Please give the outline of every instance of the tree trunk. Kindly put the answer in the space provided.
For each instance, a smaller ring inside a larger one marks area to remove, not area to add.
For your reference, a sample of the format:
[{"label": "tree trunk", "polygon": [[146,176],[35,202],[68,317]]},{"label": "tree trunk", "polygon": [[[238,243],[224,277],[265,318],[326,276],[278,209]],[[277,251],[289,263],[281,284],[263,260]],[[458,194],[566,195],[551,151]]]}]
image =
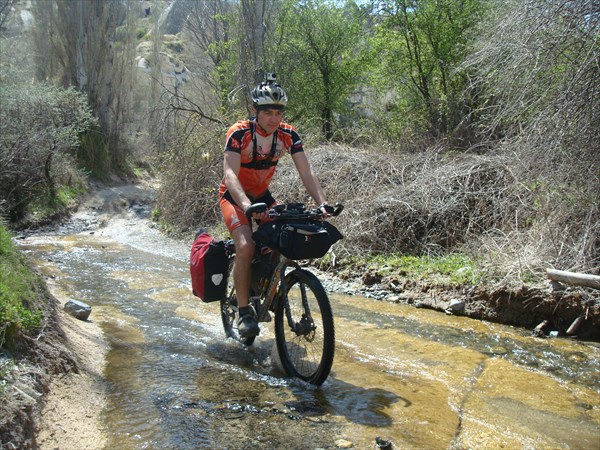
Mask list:
[{"label": "tree trunk", "polygon": [[546,269],[546,274],[549,279],[566,283],[567,284],[589,287],[596,289],[600,289],[600,276],[563,271],[551,269]]},{"label": "tree trunk", "polygon": [[265,0],[255,0],[254,9],[254,21],[255,19],[254,28],[254,79],[255,85],[261,82],[264,76],[264,69],[263,65],[264,55],[265,25],[264,21],[265,5]]},{"label": "tree trunk", "polygon": [[87,14],[87,4],[84,2],[76,2],[75,7],[77,11],[77,28],[76,51],[76,65],[74,68],[76,85],[79,91],[83,92],[87,92],[88,86],[88,81],[85,58],[83,53],[87,46],[87,36],[85,24],[85,18]]},{"label": "tree trunk", "polygon": [[246,42],[242,44],[240,58],[240,64],[242,72],[241,77],[245,79],[251,76],[254,84],[260,83],[264,75],[264,43],[266,30],[265,17],[266,5],[268,0],[241,0],[241,22],[244,28],[241,32],[244,37]]}]

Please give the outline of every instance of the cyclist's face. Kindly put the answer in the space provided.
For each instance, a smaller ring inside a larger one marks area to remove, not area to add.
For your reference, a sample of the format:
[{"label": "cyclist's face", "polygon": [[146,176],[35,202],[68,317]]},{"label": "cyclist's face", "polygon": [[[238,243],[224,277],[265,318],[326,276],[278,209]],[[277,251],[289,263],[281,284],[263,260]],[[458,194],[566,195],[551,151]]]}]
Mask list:
[{"label": "cyclist's face", "polygon": [[269,134],[272,134],[279,126],[283,119],[284,115],[284,111],[280,109],[266,109],[258,111],[256,115],[257,121],[261,128]]}]

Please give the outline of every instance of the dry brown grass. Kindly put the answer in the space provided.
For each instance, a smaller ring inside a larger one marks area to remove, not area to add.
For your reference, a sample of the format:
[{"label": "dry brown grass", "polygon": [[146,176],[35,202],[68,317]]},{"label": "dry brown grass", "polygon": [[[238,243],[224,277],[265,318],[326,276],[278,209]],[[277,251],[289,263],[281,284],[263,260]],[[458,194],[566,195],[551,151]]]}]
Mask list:
[{"label": "dry brown grass", "polygon": [[[450,153],[439,147],[417,154],[385,153],[371,149],[365,150],[336,145],[329,145],[307,150],[312,165],[328,195],[330,202],[342,202],[346,208],[344,213],[334,220],[346,237],[335,247],[338,256],[374,253],[393,253],[438,255],[453,251],[465,251],[479,261],[492,278],[516,281],[530,280],[548,266],[593,272],[597,269],[599,233],[598,202],[592,196],[596,185],[593,177],[571,183],[575,190],[540,181],[541,173],[532,173],[536,166],[530,166],[509,151],[483,155],[464,153]],[[186,166],[199,176],[183,174],[175,180],[164,180],[161,197],[163,205],[169,198],[170,217],[177,217],[174,222],[189,230],[220,222],[216,191],[221,175],[221,159],[219,151],[207,159],[199,158],[187,160]],[[289,157],[281,162],[271,189],[280,202],[302,201],[312,205]],[[548,175],[547,167],[542,165],[537,168]]]},{"label": "dry brown grass", "polygon": [[[348,148],[331,146],[318,148],[310,153],[312,164],[331,200],[345,203],[347,210],[337,221],[347,237],[341,246],[346,254],[365,253],[442,254],[456,249],[475,235],[495,226],[500,226],[504,220],[499,203],[512,180],[503,159],[473,155],[445,155],[439,148],[418,154],[385,154]],[[301,184],[289,166],[279,173],[283,176],[275,183],[272,190],[281,192],[283,198],[299,198]]]}]

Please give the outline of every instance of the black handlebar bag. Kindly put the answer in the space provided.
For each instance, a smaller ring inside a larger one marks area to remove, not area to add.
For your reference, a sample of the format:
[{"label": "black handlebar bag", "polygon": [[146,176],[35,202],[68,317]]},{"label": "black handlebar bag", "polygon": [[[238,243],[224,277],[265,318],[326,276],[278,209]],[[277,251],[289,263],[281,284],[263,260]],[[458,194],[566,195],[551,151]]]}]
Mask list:
[{"label": "black handlebar bag", "polygon": [[253,235],[254,239],[262,244],[279,251],[283,255],[292,260],[298,260],[320,258],[325,255],[332,245],[343,237],[337,228],[328,222],[293,222],[291,223],[279,221],[262,223]]}]

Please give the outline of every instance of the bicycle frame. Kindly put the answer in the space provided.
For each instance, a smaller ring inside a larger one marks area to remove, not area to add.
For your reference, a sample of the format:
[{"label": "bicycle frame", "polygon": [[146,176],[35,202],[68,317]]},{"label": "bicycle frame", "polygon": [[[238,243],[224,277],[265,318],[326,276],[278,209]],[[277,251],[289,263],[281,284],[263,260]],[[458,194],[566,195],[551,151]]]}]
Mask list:
[{"label": "bicycle frame", "polygon": [[[273,328],[279,359],[283,368],[287,374],[315,385],[321,385],[329,375],[332,366],[335,350],[335,333],[333,315],[327,293],[318,278],[310,271],[300,266],[295,254],[291,259],[282,254],[277,247],[280,243],[275,243],[263,238],[257,240],[256,250],[250,266],[250,303],[254,308],[258,323],[274,321]],[[228,337],[236,339],[244,345],[248,346],[253,345],[256,335],[244,336],[239,334],[238,323],[239,312],[234,285],[230,286],[228,295],[221,300],[221,314],[224,328]],[[289,207],[279,206],[269,211],[269,216],[274,220],[319,220],[323,215],[322,210],[305,210],[302,205]],[[235,263],[235,247],[232,239],[226,247],[230,257],[230,271]],[[267,205],[257,204],[246,212],[247,216],[264,211]],[[340,212],[343,206],[333,208],[333,215]]]},{"label": "bicycle frame", "polygon": [[[258,322],[264,322],[268,321],[268,312],[274,301],[283,301],[286,318],[288,324],[291,330],[298,335],[306,334],[314,330],[314,325],[311,315],[304,286],[301,289],[302,302],[304,309],[307,313],[303,318],[301,322],[295,323],[291,315],[287,295],[287,288],[285,278],[285,270],[288,266],[297,269],[301,268],[296,262],[282,256],[280,260],[270,277],[270,281],[267,289],[263,291],[259,297],[261,301],[259,309]],[[279,297],[275,296],[279,290]],[[307,323],[308,320],[308,327],[304,327]]]},{"label": "bicycle frame", "polygon": [[285,273],[286,268],[289,267],[299,268],[299,265],[294,261],[288,259],[280,254],[279,262],[269,277],[269,282],[266,288],[260,294],[260,312],[258,317],[258,321],[261,322],[267,321],[268,312],[276,298],[277,291],[279,290],[280,294],[280,298],[285,295],[286,290]]}]

